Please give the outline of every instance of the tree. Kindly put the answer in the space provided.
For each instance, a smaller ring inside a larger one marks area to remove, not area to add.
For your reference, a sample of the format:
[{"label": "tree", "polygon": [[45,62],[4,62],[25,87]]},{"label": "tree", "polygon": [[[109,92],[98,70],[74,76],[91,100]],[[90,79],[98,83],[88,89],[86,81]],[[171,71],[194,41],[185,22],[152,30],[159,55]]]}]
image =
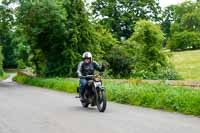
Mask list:
[{"label": "tree", "polygon": [[200,3],[196,2],[192,2],[188,1],[189,2],[185,2],[179,5],[174,6],[174,17],[173,15],[174,21],[172,25],[171,24],[170,32],[171,34],[170,39],[168,42],[168,47],[172,50],[179,50],[194,49],[198,49],[200,45],[199,39],[200,35],[200,18],[199,14],[200,10]]},{"label": "tree", "polygon": [[97,55],[101,58],[99,59],[103,58],[106,58],[107,55],[110,50],[117,45],[117,46],[121,43],[115,38],[113,38],[112,34],[108,31],[110,30],[108,30],[101,25],[99,24],[95,24],[93,25],[95,30],[94,35],[94,37],[96,41],[95,45],[98,47],[99,45],[100,47],[100,53]]},{"label": "tree", "polygon": [[171,50],[181,50],[192,49],[196,49],[200,48],[200,33],[192,31],[186,31],[186,30],[182,32],[176,32],[173,34],[171,39],[169,43],[170,43],[170,46]]},{"label": "tree", "polygon": [[132,48],[135,60],[134,65],[133,75],[137,77],[139,76],[140,77],[144,78],[151,79],[168,78],[166,74],[164,78],[161,74],[160,75],[161,70],[166,69],[168,64],[166,57],[161,51],[162,42],[164,37],[159,25],[154,24],[151,22],[144,20],[142,20],[137,22],[135,27],[135,31],[131,37],[125,42],[127,46]]},{"label": "tree", "polygon": [[37,1],[20,1],[20,7],[18,8],[18,12],[17,16],[18,24],[19,29],[22,29],[27,42],[30,46],[31,50],[31,60],[35,66],[36,72],[39,75],[44,75],[49,76],[54,74],[57,75],[62,75],[66,74],[65,67],[64,69],[63,63],[66,59],[63,56],[63,51],[65,48],[65,27],[65,23],[64,25],[65,20],[63,11],[53,0],[49,0],[39,1],[35,0]]},{"label": "tree", "polygon": [[29,43],[28,45],[27,37],[23,32],[23,30],[19,28],[21,27],[16,26],[16,27],[12,40],[12,45],[16,46],[14,50],[14,54],[16,55],[17,65],[18,68],[23,69],[27,67],[30,67],[31,65],[30,59],[29,59],[31,52],[30,54],[31,49]]},{"label": "tree", "polygon": [[199,11],[200,13],[200,8],[196,9],[190,13],[188,13],[184,14],[181,20],[180,25],[184,30],[193,31],[200,32],[200,18]]},{"label": "tree", "polygon": [[169,39],[170,35],[171,35],[170,32],[171,34],[170,29],[172,24],[174,20],[173,15],[174,17],[174,6],[173,5],[166,7],[162,13],[161,19],[162,17],[161,24],[161,28],[164,34],[165,38],[163,43],[163,47],[165,47],[168,39]]},{"label": "tree", "polygon": [[113,33],[114,37],[118,38],[119,39],[124,38],[128,39],[134,31],[133,32],[133,28],[137,20],[144,19],[156,21],[160,20],[159,19],[159,13],[161,9],[160,10],[159,1],[157,0],[133,0],[135,1],[129,0],[97,0],[92,4],[93,6],[93,13],[96,19],[99,19],[100,24],[104,25]]},{"label": "tree", "polygon": [[[91,51],[97,59],[103,58],[103,54],[102,50],[108,50],[115,41],[112,37],[109,32],[89,21],[88,14],[85,8],[84,2],[81,0],[58,0],[60,1],[49,0],[39,1],[21,1],[17,16],[18,23],[17,28],[24,35],[21,35],[22,42],[29,44],[31,50],[29,55],[35,67],[37,75],[48,76],[74,76],[77,74],[75,72],[79,61],[81,60],[81,56],[83,52],[87,51]],[[23,50],[21,46],[18,51]],[[106,33],[108,36],[104,37]]]},{"label": "tree", "polygon": [[81,56],[83,52],[87,51],[91,51],[96,59],[101,60],[107,56],[107,52],[112,48],[112,46],[118,43],[116,39],[114,39],[110,33],[102,26],[94,22],[90,22],[89,19],[89,15],[86,9],[85,10],[84,2],[81,0],[71,0],[69,1],[64,3],[64,7],[66,11],[66,18],[67,16],[66,27],[67,31],[66,42],[65,49],[66,47],[65,53],[67,58],[68,58],[67,62],[68,66],[68,70],[72,76],[73,75],[74,75],[79,61],[81,60]]},{"label": "tree", "polygon": [[10,68],[16,68],[17,66],[16,57],[14,53],[15,45],[12,44],[13,29],[14,25],[13,27],[15,20],[14,22],[13,11],[9,7],[10,2],[8,2],[4,0],[0,6],[0,43],[3,47],[3,50],[2,50],[4,58],[3,65],[3,67]]},{"label": "tree", "polygon": [[182,18],[186,13],[191,12],[196,8],[198,7],[198,4],[194,3],[196,2],[189,1],[187,1],[182,3],[178,5],[175,5],[174,8],[174,14],[173,18],[174,16],[174,21],[178,22],[179,23],[180,23]]},{"label": "tree", "polygon": [[99,51],[98,46],[96,46],[94,35],[94,29],[88,18],[88,14],[84,6],[84,2],[81,0],[69,0],[64,2],[64,8],[66,12],[66,18],[67,20],[65,24],[66,24],[67,33],[66,38],[65,48],[64,55],[67,58],[66,63],[66,68],[70,76],[71,75],[75,75],[77,73],[74,73],[79,61],[80,61],[82,53],[86,51],[90,51],[95,54],[94,55],[98,53]]},{"label": "tree", "polygon": [[131,74],[134,65],[133,61],[134,61],[131,54],[129,53],[128,52],[126,48],[122,46],[116,45],[113,47],[112,47],[105,58],[108,63],[109,63],[109,67],[111,71],[110,72],[109,74],[116,78],[120,78],[123,77],[128,78],[130,77],[132,73]]}]

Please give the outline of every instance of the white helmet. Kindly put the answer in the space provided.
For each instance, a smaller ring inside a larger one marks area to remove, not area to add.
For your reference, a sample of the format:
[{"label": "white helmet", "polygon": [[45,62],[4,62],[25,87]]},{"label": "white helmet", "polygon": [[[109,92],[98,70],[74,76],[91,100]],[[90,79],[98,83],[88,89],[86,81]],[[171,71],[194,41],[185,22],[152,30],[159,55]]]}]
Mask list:
[{"label": "white helmet", "polygon": [[91,52],[84,52],[82,56],[83,59],[87,58],[91,58],[92,61],[92,56]]}]

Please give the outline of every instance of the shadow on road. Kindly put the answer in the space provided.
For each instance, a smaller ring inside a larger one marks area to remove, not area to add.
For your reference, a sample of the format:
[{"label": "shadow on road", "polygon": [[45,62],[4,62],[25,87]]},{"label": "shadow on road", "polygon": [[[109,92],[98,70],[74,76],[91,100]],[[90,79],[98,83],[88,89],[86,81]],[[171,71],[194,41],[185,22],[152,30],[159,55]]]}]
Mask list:
[{"label": "shadow on road", "polygon": [[94,113],[98,113],[98,109],[96,107],[92,107],[84,108],[80,105],[81,106],[75,106],[69,107],[67,108],[71,111],[81,112],[85,111],[83,112],[89,112],[89,113],[93,112]]}]

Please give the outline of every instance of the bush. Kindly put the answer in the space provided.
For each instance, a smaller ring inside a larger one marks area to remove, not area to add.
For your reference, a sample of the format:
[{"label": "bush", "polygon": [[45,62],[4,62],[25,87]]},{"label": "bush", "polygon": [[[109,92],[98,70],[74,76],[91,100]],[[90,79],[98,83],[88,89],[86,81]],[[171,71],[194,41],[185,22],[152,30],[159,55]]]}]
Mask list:
[{"label": "bush", "polygon": [[115,46],[117,47],[113,47],[110,51],[105,58],[107,62],[108,62],[110,66],[109,66],[111,70],[110,73],[112,75],[116,78],[125,77],[129,77],[131,76],[131,72],[133,68],[133,61],[131,56],[126,50],[126,49],[120,46]]},{"label": "bush", "polygon": [[[128,104],[147,107],[158,109],[164,109],[164,110],[180,112],[186,114],[190,114],[198,116],[200,116],[200,91],[195,89],[179,87],[173,87],[161,84],[145,84],[131,83],[133,82],[127,83],[120,83],[119,81],[113,80],[115,81],[105,80],[103,85],[107,88],[106,91],[108,100],[117,102],[119,103]],[[74,93],[76,92],[76,88],[78,85],[78,81],[74,79],[68,79],[54,78],[50,79],[36,78],[32,78],[25,76],[17,76],[13,79],[20,83],[50,88],[56,90]]]},{"label": "bush", "polygon": [[167,59],[167,55],[163,52],[161,51],[163,39],[164,39],[163,34],[159,26],[154,24],[153,23],[148,21],[142,20],[143,21],[138,21],[135,28],[135,32],[133,34],[130,39],[128,39],[125,43],[126,47],[127,47],[132,50],[132,52],[128,52],[132,54],[134,61],[134,69],[132,69],[132,77],[137,77],[145,79],[177,79],[178,77],[177,73],[175,71],[171,66]]}]

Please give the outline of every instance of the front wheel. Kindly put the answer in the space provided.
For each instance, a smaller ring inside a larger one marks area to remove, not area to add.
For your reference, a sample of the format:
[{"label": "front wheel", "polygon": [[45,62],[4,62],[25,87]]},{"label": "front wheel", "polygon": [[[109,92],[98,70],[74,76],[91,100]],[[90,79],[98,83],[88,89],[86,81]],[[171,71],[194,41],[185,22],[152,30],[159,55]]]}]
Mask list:
[{"label": "front wheel", "polygon": [[97,92],[96,99],[97,109],[98,107],[99,112],[104,112],[106,108],[107,102],[106,97],[105,90],[99,90],[101,91]]}]

